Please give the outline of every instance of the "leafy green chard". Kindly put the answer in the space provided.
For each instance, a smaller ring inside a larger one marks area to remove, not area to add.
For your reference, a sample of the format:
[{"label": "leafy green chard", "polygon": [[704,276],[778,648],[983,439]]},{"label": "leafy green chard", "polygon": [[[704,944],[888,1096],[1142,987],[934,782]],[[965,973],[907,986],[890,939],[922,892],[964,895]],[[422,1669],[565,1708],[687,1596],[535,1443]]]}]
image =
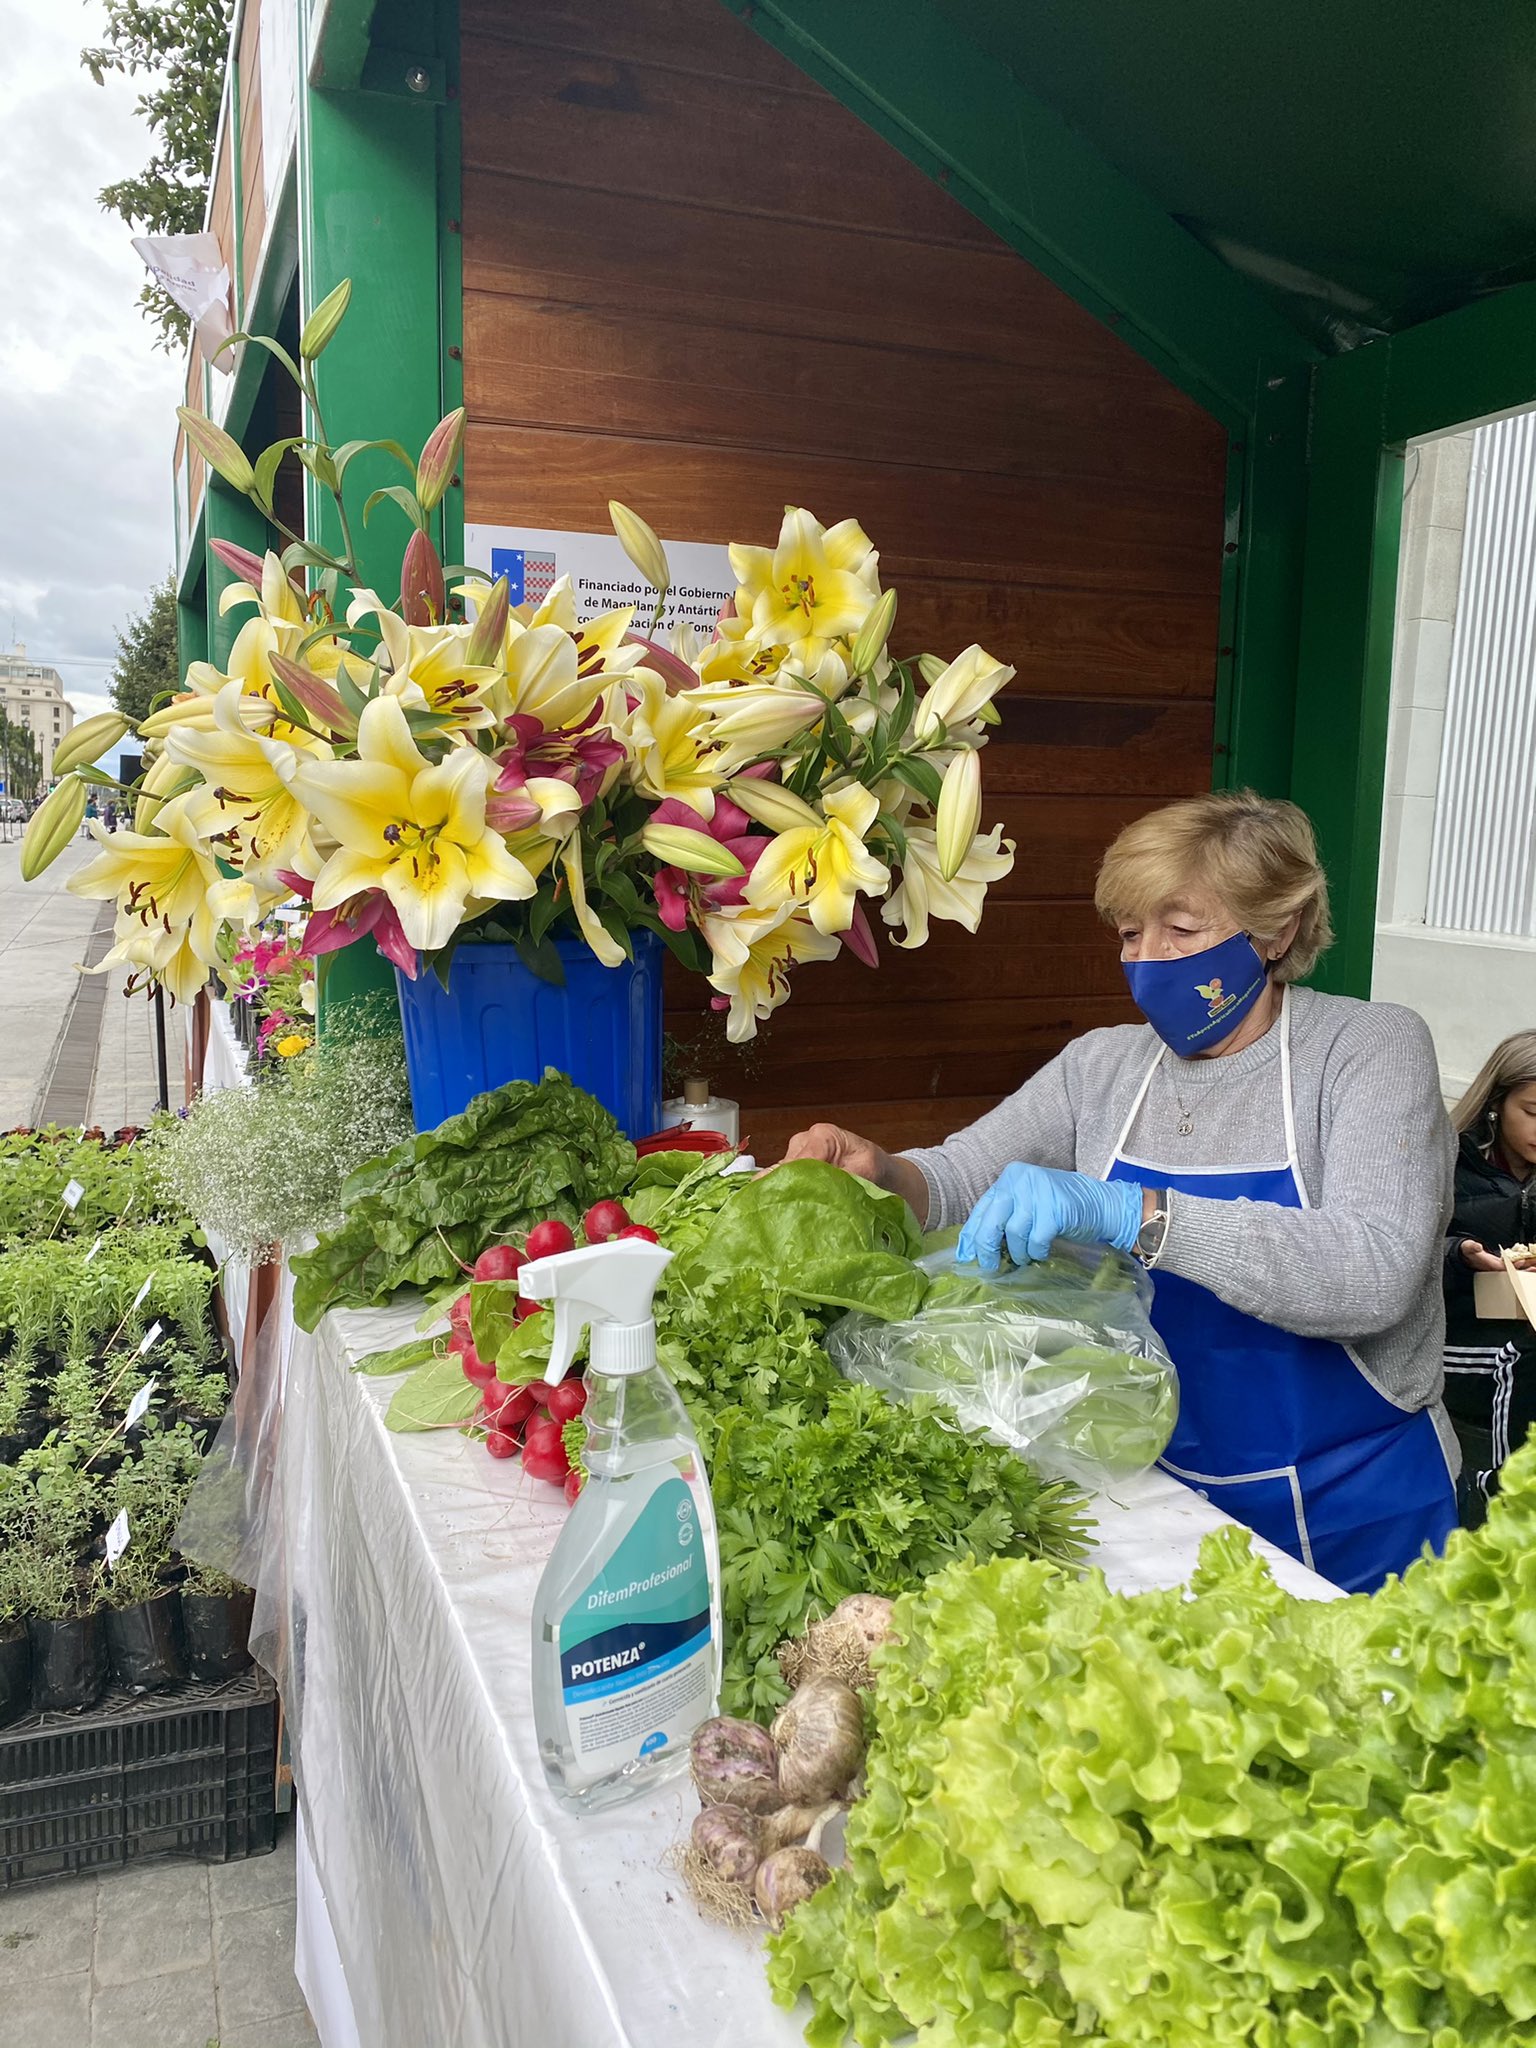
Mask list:
[{"label": "leafy green chard", "polygon": [[310,1330],[330,1307],[379,1305],[403,1287],[429,1288],[454,1278],[489,1242],[506,1239],[553,1215],[574,1225],[589,1204],[622,1188],[635,1170],[635,1151],[605,1108],[552,1069],[539,1083],[514,1082],[476,1098],[462,1114],[449,1118],[434,1131],[410,1137],[352,1174],[341,1188],[342,1225],[322,1235],[314,1251],[294,1259],[295,1320]]},{"label": "leafy green chard", "polygon": [[1284,1594],[1235,1528],[1207,1538],[1191,1588],[1117,1596],[1096,1572],[1078,1581],[1040,1561],[952,1566],[897,1604],[895,1643],[880,1653],[867,1791],[848,1824],[848,1864],[771,1941],[770,1981],[783,2001],[810,1993],[812,2045],[1048,2043],[1057,2048],[1513,2048],[1536,2041],[1536,1912],[1530,1887],[1536,1803],[1536,1445],[1508,1464],[1490,1519],[1373,1596],[1315,1604]]}]

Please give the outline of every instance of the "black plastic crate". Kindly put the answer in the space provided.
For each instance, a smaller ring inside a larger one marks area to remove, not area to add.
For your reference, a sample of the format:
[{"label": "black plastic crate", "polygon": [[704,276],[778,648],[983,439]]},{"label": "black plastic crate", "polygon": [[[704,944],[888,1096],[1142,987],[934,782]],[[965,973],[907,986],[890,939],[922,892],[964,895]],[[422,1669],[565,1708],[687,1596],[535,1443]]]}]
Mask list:
[{"label": "black plastic crate", "polygon": [[114,1688],[88,1713],[37,1716],[0,1733],[0,1889],[73,1871],[110,1868],[148,1857],[178,1856],[222,1863],[268,1852],[274,1847],[277,1696],[271,1679],[256,1668],[221,1686],[190,1684],[163,1693],[135,1696]]}]

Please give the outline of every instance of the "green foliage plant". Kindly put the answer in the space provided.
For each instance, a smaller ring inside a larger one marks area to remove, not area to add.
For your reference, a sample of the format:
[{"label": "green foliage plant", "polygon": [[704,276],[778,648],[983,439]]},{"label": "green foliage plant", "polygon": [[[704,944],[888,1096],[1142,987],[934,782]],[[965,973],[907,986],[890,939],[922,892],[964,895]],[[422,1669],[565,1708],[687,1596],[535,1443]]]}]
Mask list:
[{"label": "green foliage plant", "polygon": [[181,688],[181,675],[178,650],[178,610],[174,580],[168,575],[150,591],[144,610],[131,618],[117,636],[118,652],[109,679],[109,690],[116,709],[136,726],[149,716],[160,700]]},{"label": "green foliage plant", "polygon": [[[108,184],[99,195],[100,204],[139,232],[161,234],[195,233],[203,225],[229,42],[230,0],[106,0],[104,43],[81,51],[81,63],[99,86],[110,72],[148,80],[135,108],[154,136],[154,151],[141,173]],[[145,283],[138,300],[168,350],[186,338],[187,317],[157,285]]]}]

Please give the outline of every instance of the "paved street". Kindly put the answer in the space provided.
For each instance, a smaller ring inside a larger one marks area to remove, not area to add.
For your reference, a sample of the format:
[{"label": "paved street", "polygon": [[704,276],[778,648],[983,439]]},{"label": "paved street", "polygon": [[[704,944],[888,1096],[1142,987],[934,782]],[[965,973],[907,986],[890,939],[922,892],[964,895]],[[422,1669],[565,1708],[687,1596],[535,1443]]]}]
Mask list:
[{"label": "paved street", "polygon": [[[293,1973],[294,1893],[292,1821],[285,1815],[274,1854],[221,1866],[168,1862],[0,1892],[0,2048],[283,2048],[307,2048],[316,2038]],[[125,1001],[123,972],[83,977],[80,963],[100,958],[110,946],[111,907],[70,895],[64,884],[95,850],[83,838],[34,884],[21,882],[16,828],[0,847],[0,1128],[46,1121],[99,1123],[107,1129],[148,1121],[157,1097],[153,1007],[142,994]],[[171,1085],[180,1101],[182,1018],[167,1007]]]},{"label": "paved street", "polygon": [[[93,843],[81,838],[44,875],[28,885],[20,880],[18,830],[6,827],[13,836],[0,846],[0,1129],[27,1122],[99,1123],[107,1130],[148,1120],[157,1092],[152,1004],[142,995],[124,1001],[125,972],[82,977],[80,965],[101,958],[110,947],[112,907],[69,894],[65,883],[94,853]],[[179,1043],[179,1024],[168,1008],[173,1048]]]}]

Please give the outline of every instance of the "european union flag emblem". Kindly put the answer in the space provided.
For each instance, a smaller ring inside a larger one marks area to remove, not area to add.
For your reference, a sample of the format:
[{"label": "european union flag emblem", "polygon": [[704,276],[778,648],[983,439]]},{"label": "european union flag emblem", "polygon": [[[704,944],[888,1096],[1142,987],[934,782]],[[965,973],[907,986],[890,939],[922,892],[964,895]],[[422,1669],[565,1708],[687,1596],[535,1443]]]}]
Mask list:
[{"label": "european union flag emblem", "polygon": [[508,548],[492,548],[490,570],[493,581],[504,574],[508,577],[510,604],[515,607],[524,603],[540,603],[548,594],[556,578],[556,558],[552,553]]}]

